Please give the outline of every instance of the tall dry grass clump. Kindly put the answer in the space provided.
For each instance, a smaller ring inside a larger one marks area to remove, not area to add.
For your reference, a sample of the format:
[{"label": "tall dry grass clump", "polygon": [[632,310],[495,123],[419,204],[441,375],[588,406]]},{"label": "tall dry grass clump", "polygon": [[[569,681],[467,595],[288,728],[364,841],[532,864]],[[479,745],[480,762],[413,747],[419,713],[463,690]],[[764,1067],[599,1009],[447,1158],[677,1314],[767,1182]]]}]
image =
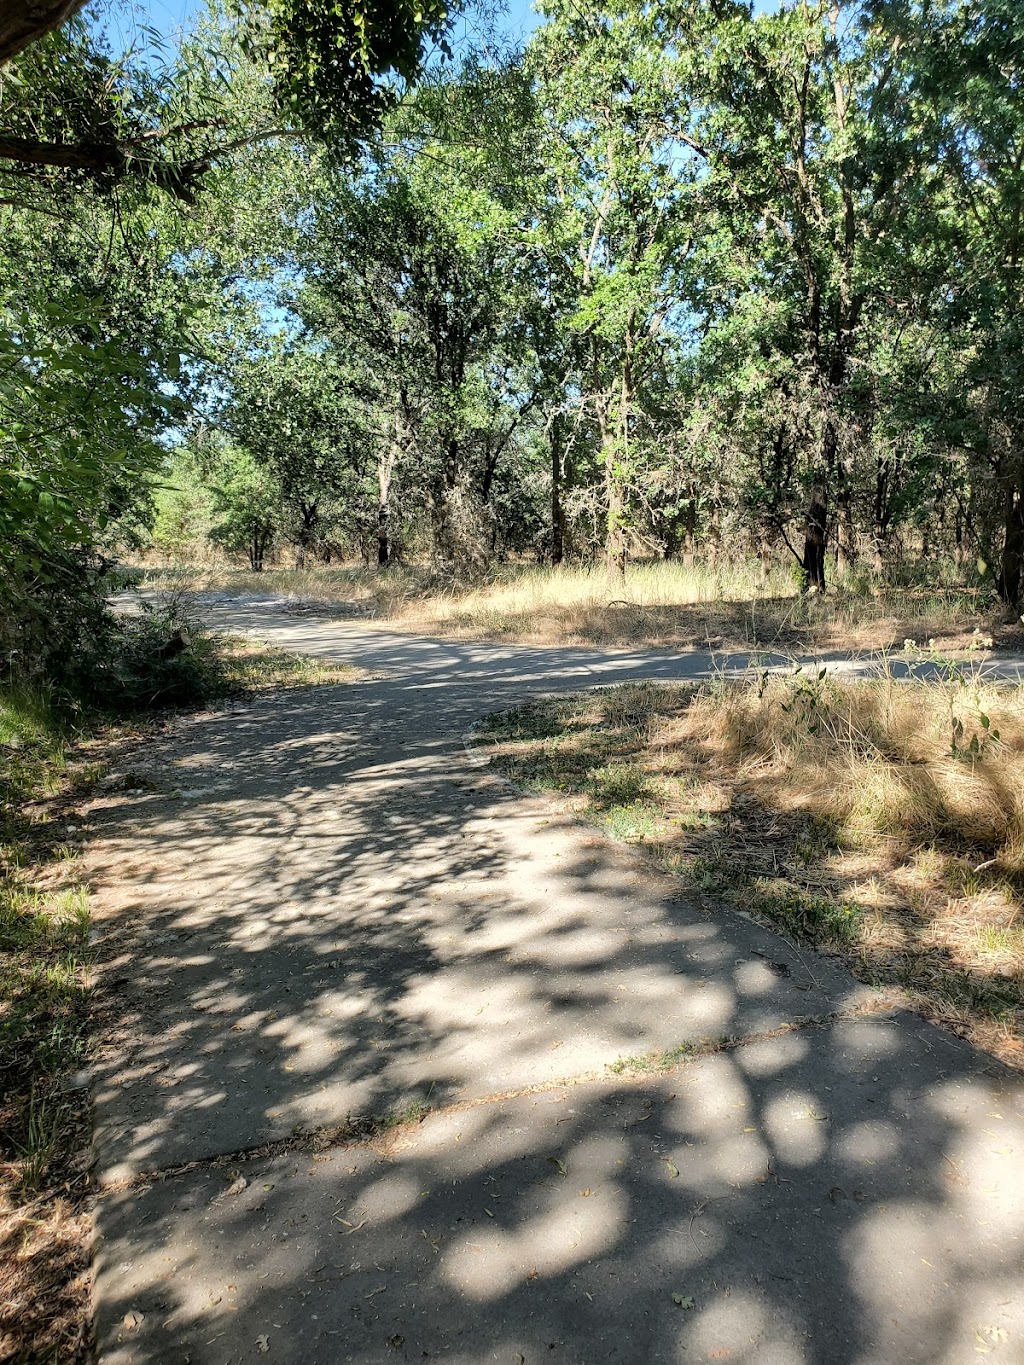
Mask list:
[{"label": "tall dry grass clump", "polygon": [[800,810],[830,823],[856,843],[881,837],[917,843],[939,837],[983,849],[1008,872],[1024,870],[1024,687],[1005,687],[976,677],[904,682],[889,674],[870,680],[845,679],[820,672],[761,678],[756,685],[717,688],[696,698],[688,711],[672,723],[677,741],[688,735],[717,750],[739,769],[745,784],[771,807]]},{"label": "tall dry grass clump", "polygon": [[719,561],[713,564],[648,561],[631,562],[624,578],[599,565],[564,564],[556,567],[521,563],[496,565],[487,574],[464,581],[434,572],[428,564],[398,565],[384,569],[348,564],[294,568],[278,566],[256,573],[228,564],[140,570],[144,587],[161,589],[188,578],[192,591],[281,597],[306,604],[331,604],[333,614],[363,617],[402,631],[448,637],[539,644],[780,650],[873,650],[897,647],[907,637],[938,640],[944,650],[960,650],[980,640],[1012,646],[1020,642],[1017,626],[998,626],[984,597],[969,588],[896,589],[859,580],[841,581],[826,595],[800,593],[788,568],[776,566],[767,574],[758,560]]}]

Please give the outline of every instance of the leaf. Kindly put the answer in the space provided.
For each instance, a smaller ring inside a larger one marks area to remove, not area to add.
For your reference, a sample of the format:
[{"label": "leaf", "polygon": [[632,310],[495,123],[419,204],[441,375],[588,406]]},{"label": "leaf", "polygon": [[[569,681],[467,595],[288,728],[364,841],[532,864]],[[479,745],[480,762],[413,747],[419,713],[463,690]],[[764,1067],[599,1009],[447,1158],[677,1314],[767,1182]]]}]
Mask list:
[{"label": "leaf", "polygon": [[673,1303],[682,1310],[692,1310],[695,1306],[695,1299],[691,1296],[685,1296],[678,1293],[673,1293],[672,1298]]},{"label": "leaf", "polygon": [[670,1177],[675,1178],[679,1177],[680,1173],[679,1169],[671,1160],[665,1159],[665,1164],[667,1165]]},{"label": "leaf", "polygon": [[265,1334],[261,1334],[256,1339],[255,1345],[260,1353],[267,1353],[269,1350],[269,1337]]},{"label": "leaf", "polygon": [[555,1166],[564,1179],[568,1173],[568,1167],[558,1158],[554,1156],[549,1156],[547,1159],[549,1163]]},{"label": "leaf", "polygon": [[230,1186],[213,1199],[212,1204],[218,1204],[226,1199],[236,1197],[240,1194],[247,1188],[248,1182],[244,1177],[238,1176]]}]

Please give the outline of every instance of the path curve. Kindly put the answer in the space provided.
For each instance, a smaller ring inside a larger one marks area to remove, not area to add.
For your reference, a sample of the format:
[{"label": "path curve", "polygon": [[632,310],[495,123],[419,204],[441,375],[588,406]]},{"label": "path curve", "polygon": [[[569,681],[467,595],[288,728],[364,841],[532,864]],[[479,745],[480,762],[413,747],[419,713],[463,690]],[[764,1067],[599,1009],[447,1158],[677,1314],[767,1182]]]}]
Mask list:
[{"label": "path curve", "polygon": [[[104,1362],[353,1361],[734,1361],[749,1365],[960,1365],[988,1342],[995,1361],[1024,1362],[1024,1091],[1018,1077],[914,1016],[874,1012],[872,995],[832,960],[793,947],[727,907],[692,902],[651,866],[468,762],[461,736],[483,715],[534,694],[641,678],[696,679],[723,665],[699,653],[550,650],[421,639],[249,605],[207,604],[210,623],[366,669],[355,683],[284,693],[183,723],[143,748],[120,789],[103,793],[91,813],[102,979],[123,1020],[94,1074],[99,1217],[95,1306]],[[630,1074],[628,1058],[670,1050],[687,1064],[662,1077]],[[375,1120],[371,1137],[342,1142],[345,1125]]]}]

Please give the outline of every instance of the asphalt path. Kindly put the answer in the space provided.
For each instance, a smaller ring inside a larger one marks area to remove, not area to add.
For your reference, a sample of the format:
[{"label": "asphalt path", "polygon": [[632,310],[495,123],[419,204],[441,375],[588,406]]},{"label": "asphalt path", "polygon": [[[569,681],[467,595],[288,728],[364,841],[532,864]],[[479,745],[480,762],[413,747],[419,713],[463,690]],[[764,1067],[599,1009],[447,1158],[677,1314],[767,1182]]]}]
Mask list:
[{"label": "asphalt path", "polygon": [[[906,1012],[888,1012],[834,960],[797,947],[730,908],[689,897],[646,862],[561,814],[551,802],[518,794],[467,751],[465,738],[482,716],[534,695],[643,679],[698,679],[744,667],[746,659],[690,653],[549,649],[421,639],[263,602],[207,601],[210,624],[359,667],[355,682],[283,693],[183,722],[147,744],[89,812],[102,984],[120,1019],[92,1074],[98,1200],[95,1299],[99,1351],[103,1362],[534,1362],[734,1362],[744,1365],[964,1365],[981,1357],[1024,1364],[1024,1083],[985,1055]],[[659,1074],[634,1071],[630,1058],[673,1051],[680,1064]],[[864,671],[868,662],[832,659],[826,666]]]}]

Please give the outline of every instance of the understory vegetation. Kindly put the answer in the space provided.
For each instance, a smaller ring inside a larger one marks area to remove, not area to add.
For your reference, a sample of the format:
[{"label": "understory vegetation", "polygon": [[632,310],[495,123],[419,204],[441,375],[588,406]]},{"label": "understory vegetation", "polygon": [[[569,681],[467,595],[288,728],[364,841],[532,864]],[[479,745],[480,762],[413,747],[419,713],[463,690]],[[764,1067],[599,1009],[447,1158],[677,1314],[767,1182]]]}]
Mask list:
[{"label": "understory vegetation", "polygon": [[666,645],[703,649],[803,651],[873,651],[932,641],[940,650],[1019,649],[1024,638],[1020,620],[1001,611],[990,593],[953,584],[895,588],[852,582],[825,596],[798,592],[781,571],[764,577],[758,564],[740,562],[713,567],[660,561],[632,563],[624,576],[610,578],[604,567],[505,565],[470,583],[444,581],[425,566],[403,565],[382,569],[347,566],[264,570],[260,575],[219,562],[201,568],[142,568],[134,581],[149,591],[187,588],[195,597],[260,596],[349,618],[378,622],[399,630],[472,639],[517,641],[522,643],[644,647]]},{"label": "understory vegetation", "polygon": [[534,704],[491,718],[476,737],[498,767],[522,787],[556,794],[571,809],[615,838],[644,849],[692,890],[759,915],[790,937],[840,955],[862,981],[886,989],[1016,1067],[1024,1067],[1024,924],[1019,913],[1024,871],[1024,689],[986,682],[977,670],[947,665],[944,679],[850,679],[819,670],[725,678],[701,686],[628,686]]}]

